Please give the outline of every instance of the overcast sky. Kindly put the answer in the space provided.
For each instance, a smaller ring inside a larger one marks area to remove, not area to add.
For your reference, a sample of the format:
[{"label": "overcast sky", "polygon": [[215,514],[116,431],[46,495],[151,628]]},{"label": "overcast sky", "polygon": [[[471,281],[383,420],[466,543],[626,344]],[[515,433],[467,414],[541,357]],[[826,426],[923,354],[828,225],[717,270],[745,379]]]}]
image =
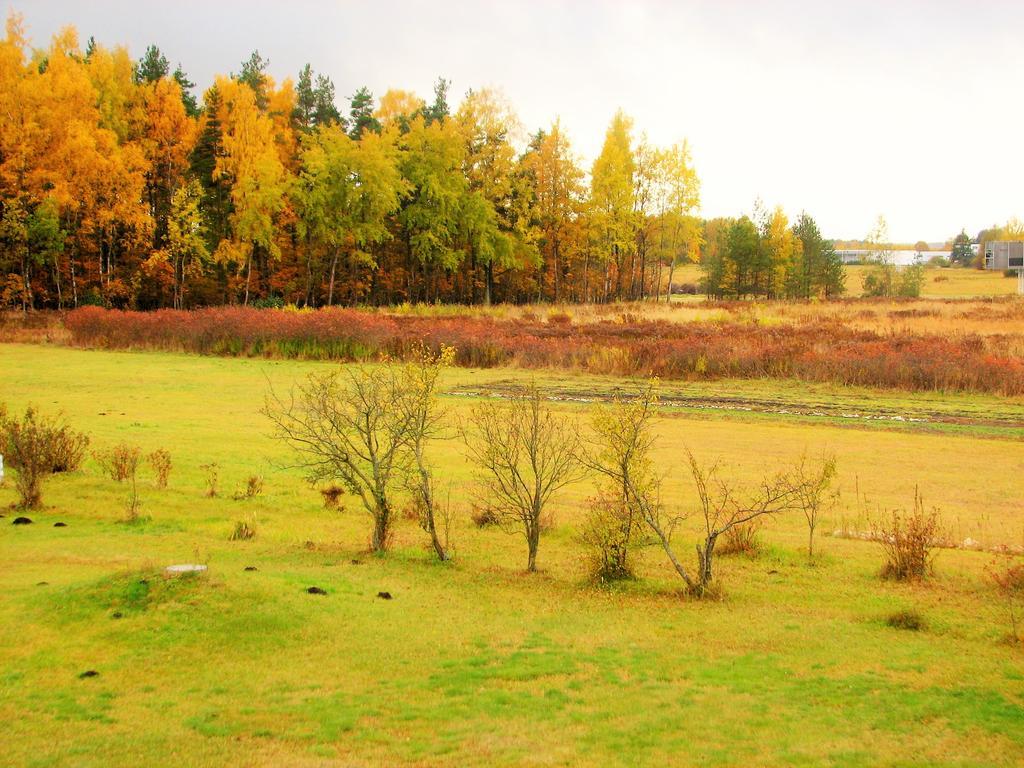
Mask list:
[{"label": "overcast sky", "polygon": [[862,238],[883,213],[895,241],[944,240],[965,227],[971,232],[1024,212],[1024,1],[914,2],[745,1],[691,2],[568,0],[425,0],[292,0],[288,3],[259,0],[30,0],[9,6],[23,14],[32,43],[42,47],[61,26],[74,24],[84,42],[90,35],[106,45],[125,44],[135,58],[152,42],[204,89],[216,74],[236,71],[254,48],[270,59],[274,79],[293,77],[305,62],[332,77],[341,97],[366,84],[378,96],[391,86],[413,90],[427,98],[438,75],[453,80],[453,106],[468,87],[500,86],[530,132],[560,117],[587,169],[599,151],[610,115],[621,106],[658,145],[689,139],[702,184],[704,216],[748,213],[755,198],[783,206],[791,216],[807,209],[830,238]]}]

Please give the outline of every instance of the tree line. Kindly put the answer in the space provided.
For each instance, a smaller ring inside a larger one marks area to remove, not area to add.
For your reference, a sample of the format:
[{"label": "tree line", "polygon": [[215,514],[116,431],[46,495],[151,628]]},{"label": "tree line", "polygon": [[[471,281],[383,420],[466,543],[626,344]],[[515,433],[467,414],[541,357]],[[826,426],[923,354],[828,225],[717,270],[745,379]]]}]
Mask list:
[{"label": "tree line", "polygon": [[83,50],[73,27],[62,30],[44,50],[30,47],[19,16],[9,17],[0,57],[0,306],[67,308],[87,304],[143,309],[229,304],[322,306],[414,302],[596,302],[668,297],[677,264],[705,260],[708,292],[717,296],[830,296],[842,288],[816,225],[806,214],[791,228],[780,210],[760,221],[699,219],[700,185],[686,141],[665,148],[652,145],[621,110],[611,118],[600,155],[586,170],[558,121],[528,135],[508,101],[494,89],[470,90],[454,109],[449,103],[450,82],[439,78],[430,101],[404,90],[390,90],[378,99],[366,87],[355,90],[343,113],[332,80],[306,65],[294,81],[275,82],[259,52],[195,97],[195,84],[154,45],[135,61],[124,47],[107,48],[90,40]]}]

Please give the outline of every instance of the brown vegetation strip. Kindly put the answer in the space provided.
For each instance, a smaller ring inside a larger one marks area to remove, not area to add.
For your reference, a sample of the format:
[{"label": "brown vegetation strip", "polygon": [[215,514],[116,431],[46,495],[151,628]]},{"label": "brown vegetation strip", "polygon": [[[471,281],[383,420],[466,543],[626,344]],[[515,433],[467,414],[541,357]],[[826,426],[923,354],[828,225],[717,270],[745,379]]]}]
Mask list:
[{"label": "brown vegetation strip", "polygon": [[310,359],[371,360],[382,354],[403,356],[419,344],[455,346],[457,364],[470,367],[510,366],[577,370],[593,373],[692,380],[727,378],[786,378],[901,389],[981,392],[1024,395],[1024,360],[1017,353],[1019,339],[1013,335],[889,333],[855,329],[834,318],[791,325],[766,325],[728,320],[682,323],[638,317],[627,323],[610,319],[576,325],[568,315],[554,315],[547,320],[480,317],[411,317],[341,308],[304,312],[233,307],[184,311],[131,312],[86,307],[68,313],[65,320],[72,345],[95,348],[183,351],[202,354]]}]

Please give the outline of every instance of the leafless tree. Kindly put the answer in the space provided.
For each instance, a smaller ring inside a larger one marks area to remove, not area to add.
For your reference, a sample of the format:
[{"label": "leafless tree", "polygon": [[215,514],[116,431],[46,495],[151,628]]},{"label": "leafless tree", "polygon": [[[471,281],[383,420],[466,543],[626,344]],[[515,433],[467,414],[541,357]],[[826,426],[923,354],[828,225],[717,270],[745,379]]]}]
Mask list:
[{"label": "leafless tree", "polygon": [[722,477],[718,463],[702,464],[689,449],[686,455],[697,493],[701,541],[696,545],[697,565],[695,573],[689,570],[678,556],[672,544],[673,533],[681,522],[695,514],[669,515],[660,503],[661,483],[654,470],[650,454],[654,444],[653,425],[658,399],[656,381],[651,381],[632,399],[616,400],[610,408],[598,412],[593,424],[595,437],[583,455],[585,464],[604,477],[621,497],[621,504],[616,506],[620,535],[613,541],[615,553],[625,552],[625,532],[638,522],[648,528],[664,551],[677,575],[684,581],[689,592],[697,596],[706,596],[714,581],[714,559],[716,544],[723,534],[761,518],[798,507],[801,499],[809,496],[813,473],[803,476],[796,472],[782,472],[763,480],[751,495],[742,495]]},{"label": "leafless tree", "polygon": [[793,484],[795,493],[795,506],[802,511],[808,528],[808,560],[814,560],[814,537],[821,512],[833,507],[838,497],[838,490],[832,487],[837,471],[836,456],[824,453],[817,460],[810,458],[805,450],[790,472],[790,480]]},{"label": "leafless tree", "polygon": [[402,409],[406,419],[408,431],[408,448],[411,454],[411,465],[406,484],[421,528],[429,535],[434,552],[440,560],[445,561],[451,558],[449,543],[450,521],[450,504],[437,498],[435,477],[425,452],[429,441],[446,436],[442,423],[447,415],[438,402],[437,389],[441,372],[453,362],[455,349],[451,347],[443,347],[439,353],[433,353],[425,348],[420,348],[411,360],[402,367],[396,401],[396,406]]},{"label": "leafless tree", "polygon": [[714,581],[713,562],[715,547],[719,537],[734,527],[745,525],[761,517],[773,515],[795,508],[799,493],[799,485],[785,472],[763,480],[757,490],[749,497],[740,497],[732,485],[721,477],[718,462],[702,465],[691,451],[687,450],[687,457],[698,495],[703,537],[703,541],[696,546],[698,569],[696,577],[687,580],[688,588],[697,595],[704,595]]},{"label": "leafless tree", "polygon": [[400,385],[395,365],[345,367],[339,371],[311,374],[285,397],[279,396],[271,389],[262,412],[273,422],[275,436],[291,445],[299,458],[294,466],[305,469],[310,482],[328,480],[340,482],[359,499],[373,522],[371,545],[372,551],[385,551],[389,544],[393,519],[392,497],[407,474],[409,455],[408,448],[412,426],[410,410],[399,404]]},{"label": "leafless tree", "polygon": [[477,467],[484,497],[481,502],[494,512],[506,531],[519,531],[525,536],[528,548],[528,571],[536,571],[536,561],[545,506],[555,492],[584,476],[578,456],[578,427],[553,414],[536,386],[532,385],[514,394],[507,404],[485,403],[474,408],[464,434],[470,457]]}]

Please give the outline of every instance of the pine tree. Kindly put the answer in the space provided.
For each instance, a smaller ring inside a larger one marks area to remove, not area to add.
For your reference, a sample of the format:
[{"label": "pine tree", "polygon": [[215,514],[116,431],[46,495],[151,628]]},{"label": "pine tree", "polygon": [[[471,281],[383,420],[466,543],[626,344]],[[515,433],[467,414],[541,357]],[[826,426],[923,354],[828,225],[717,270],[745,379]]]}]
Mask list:
[{"label": "pine tree", "polygon": [[372,93],[364,86],[357,90],[355,94],[350,98],[350,125],[349,136],[357,141],[365,131],[380,132],[381,128],[379,121],[373,116],[374,100]]},{"label": "pine tree", "polygon": [[152,83],[169,75],[169,62],[156,45],[148,46],[144,55],[137,63],[135,69],[136,83]]}]

